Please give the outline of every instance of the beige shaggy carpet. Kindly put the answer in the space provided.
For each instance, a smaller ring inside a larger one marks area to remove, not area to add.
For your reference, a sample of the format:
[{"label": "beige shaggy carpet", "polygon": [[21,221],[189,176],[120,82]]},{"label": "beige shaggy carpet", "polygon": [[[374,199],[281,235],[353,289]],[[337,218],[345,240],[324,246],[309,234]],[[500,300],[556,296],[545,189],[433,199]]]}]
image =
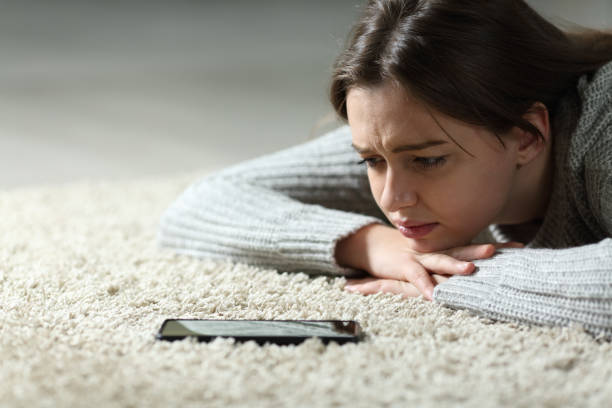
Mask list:
[{"label": "beige shaggy carpet", "polygon": [[[183,174],[126,182],[96,182],[0,191],[0,407],[282,407],[388,407],[604,407],[612,401],[612,344],[593,339],[578,328],[547,328],[492,322],[418,299],[403,300],[398,296],[380,294],[367,297],[342,291],[344,279],[291,274],[180,255],[156,246],[156,230],[161,213],[198,174]],[[357,319],[368,334],[363,343],[340,346],[313,339],[298,346],[235,344],[227,338],[206,344],[187,340],[173,343],[157,341],[153,338],[164,318],[288,319]]]}]

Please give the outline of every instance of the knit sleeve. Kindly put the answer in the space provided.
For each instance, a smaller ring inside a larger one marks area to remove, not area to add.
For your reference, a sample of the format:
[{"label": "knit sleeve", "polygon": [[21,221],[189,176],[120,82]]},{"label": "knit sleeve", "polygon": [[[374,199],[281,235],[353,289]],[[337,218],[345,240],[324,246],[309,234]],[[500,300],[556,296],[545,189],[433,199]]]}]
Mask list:
[{"label": "knit sleeve", "polygon": [[[496,320],[525,322],[534,324],[563,326],[575,323],[582,325],[586,331],[598,336],[612,339],[612,101],[612,61],[597,72],[590,83],[585,76],[580,79],[578,89],[582,102],[582,114],[569,143],[569,155],[557,157],[559,183],[563,188],[567,183],[567,197],[559,196],[554,208],[564,208],[558,213],[567,218],[558,220],[565,226],[550,231],[550,242],[555,242],[560,249],[544,248],[504,249],[490,259],[474,261],[477,271],[470,276],[454,276],[435,287],[433,296],[435,301],[453,308],[469,310],[479,315]],[[564,237],[586,237],[585,245],[563,242]]]},{"label": "knit sleeve", "polygon": [[162,216],[158,236],[160,246],[193,256],[231,260],[284,271],[354,275],[361,271],[339,266],[334,259],[335,244],[341,239],[372,223],[385,223],[384,217],[371,196],[365,168],[357,163],[359,158],[350,146],[351,140],[349,128],[345,126],[312,141],[235,165],[209,175],[189,186],[170,206]]},{"label": "knit sleeve", "polygon": [[553,326],[564,326],[574,323],[581,324],[588,333],[606,338],[612,338],[612,239],[606,238],[599,243],[564,249],[503,249],[491,259],[474,261],[478,269],[470,276],[454,276],[434,288],[434,300],[452,308],[470,310],[476,314],[496,320],[521,322]]}]

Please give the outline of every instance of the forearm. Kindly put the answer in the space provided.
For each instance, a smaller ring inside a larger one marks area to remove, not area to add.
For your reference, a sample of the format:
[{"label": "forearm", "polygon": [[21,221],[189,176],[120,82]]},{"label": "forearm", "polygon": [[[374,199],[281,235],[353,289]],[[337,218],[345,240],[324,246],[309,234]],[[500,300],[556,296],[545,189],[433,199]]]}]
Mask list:
[{"label": "forearm", "polygon": [[512,320],[545,325],[567,325],[573,322],[582,324],[586,330],[594,334],[612,337],[612,239],[606,239],[597,244],[565,249],[513,249],[503,250],[491,259],[475,261],[478,270],[470,276],[456,276],[437,286],[434,292],[434,300],[451,307],[468,309],[480,315],[500,320]]},{"label": "forearm", "polygon": [[303,144],[237,164],[214,173],[193,184],[174,201],[162,216],[158,236],[158,244],[182,253],[211,258],[226,259],[288,271],[341,274],[356,273],[336,264],[334,253],[336,242],[366,225],[383,222],[383,216],[370,193],[366,169],[358,164],[359,155],[351,148],[351,135],[348,127],[342,127],[321,137]]},{"label": "forearm", "polygon": [[304,204],[277,192],[260,187],[210,180],[193,186],[183,193],[164,214],[161,220],[158,241],[161,246],[174,249],[175,251],[201,257],[225,259],[286,271],[299,271],[316,273],[349,274],[355,273],[335,265],[333,253],[336,240],[368,224],[383,222],[379,219],[360,214],[330,209],[317,205]]}]

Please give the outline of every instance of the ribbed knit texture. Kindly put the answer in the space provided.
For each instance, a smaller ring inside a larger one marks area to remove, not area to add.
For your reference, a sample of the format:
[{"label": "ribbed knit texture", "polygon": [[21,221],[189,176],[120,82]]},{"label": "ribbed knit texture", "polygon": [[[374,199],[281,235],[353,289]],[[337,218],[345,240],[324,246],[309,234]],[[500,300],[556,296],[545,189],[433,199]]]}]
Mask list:
[{"label": "ribbed knit texture", "polygon": [[[584,76],[560,103],[553,126],[554,183],[549,207],[538,233],[525,249],[505,249],[491,259],[476,261],[477,271],[470,276],[454,276],[434,289],[434,300],[452,308],[465,309],[492,319],[550,325],[582,324],[589,333],[612,339],[612,238],[612,185],[612,62],[598,71],[590,82]],[[351,275],[362,272],[339,266],[333,257],[336,242],[370,223],[388,224],[371,195],[365,167],[357,164],[359,156],[352,150],[350,130],[345,126],[314,140],[282,151],[257,158],[214,173],[191,185],[162,216],[158,238],[160,245],[199,257],[222,258],[280,270]],[[512,240],[494,225],[480,235],[494,241]]]},{"label": "ribbed knit texture", "polygon": [[[580,78],[576,92],[572,90],[561,102],[553,126],[553,152],[555,163],[554,183],[549,206],[542,224],[537,233],[526,249],[506,249],[492,259],[475,261],[478,271],[469,276],[455,276],[434,288],[434,299],[450,307],[470,310],[475,313],[492,319],[550,325],[567,325],[572,322],[582,324],[587,332],[607,338],[612,338],[612,238],[612,184],[612,63],[608,63],[598,71],[590,82],[584,77]],[[492,225],[487,233],[497,241],[510,241],[513,237],[505,235],[498,226]]]},{"label": "ribbed knit texture", "polygon": [[334,259],[334,249],[338,240],[371,223],[385,223],[384,216],[371,196],[367,175],[357,162],[359,158],[350,146],[351,138],[348,128],[344,127],[320,138],[286,150],[242,163],[213,174],[190,186],[165,213],[162,219],[159,240],[162,246],[174,248],[178,252],[212,258],[230,258],[235,261],[286,271],[299,271],[309,273],[327,273],[352,276],[363,272],[338,266]]}]

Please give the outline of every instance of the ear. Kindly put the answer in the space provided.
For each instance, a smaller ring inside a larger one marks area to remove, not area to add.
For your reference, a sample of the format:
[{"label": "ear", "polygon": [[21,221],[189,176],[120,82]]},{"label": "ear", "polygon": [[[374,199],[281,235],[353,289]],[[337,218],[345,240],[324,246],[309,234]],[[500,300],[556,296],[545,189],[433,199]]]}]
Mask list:
[{"label": "ear", "polygon": [[550,143],[551,135],[548,109],[542,102],[535,102],[523,117],[540,131],[544,138],[544,141],[537,135],[519,128],[516,128],[518,135],[517,167],[521,167],[529,163],[537,157],[544,149],[546,145]]}]

